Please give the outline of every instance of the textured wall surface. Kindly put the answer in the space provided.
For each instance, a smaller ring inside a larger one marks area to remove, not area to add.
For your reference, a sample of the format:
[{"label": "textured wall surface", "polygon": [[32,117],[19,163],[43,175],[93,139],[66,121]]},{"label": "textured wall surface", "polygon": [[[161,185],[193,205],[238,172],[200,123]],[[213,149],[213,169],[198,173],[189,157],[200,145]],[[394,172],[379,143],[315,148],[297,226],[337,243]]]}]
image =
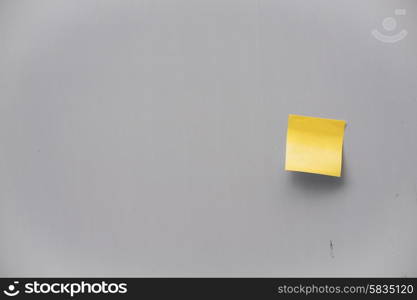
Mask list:
[{"label": "textured wall surface", "polygon": [[[232,276],[417,276],[417,2],[380,0],[231,0],[65,1],[57,0],[24,1],[0,0],[0,276],[168,276]],[[284,172],[284,161],[287,118],[289,113],[347,120],[342,179],[309,174]],[[386,43],[375,38],[371,33],[374,29],[391,36],[407,29],[408,35],[397,43]],[[406,9],[406,15],[394,15],[397,8]]]}]

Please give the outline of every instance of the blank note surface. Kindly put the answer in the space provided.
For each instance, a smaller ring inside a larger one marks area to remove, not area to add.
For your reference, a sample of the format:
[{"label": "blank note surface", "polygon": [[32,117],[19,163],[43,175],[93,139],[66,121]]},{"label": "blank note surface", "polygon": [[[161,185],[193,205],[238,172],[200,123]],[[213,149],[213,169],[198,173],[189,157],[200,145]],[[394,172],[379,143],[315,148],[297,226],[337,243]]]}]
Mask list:
[{"label": "blank note surface", "polygon": [[288,124],[286,150],[286,155],[285,170],[290,171],[295,171],[320,174],[324,175],[340,177],[342,165],[342,153],[344,133],[346,122],[342,120],[338,120],[295,115],[290,114],[288,118]]}]

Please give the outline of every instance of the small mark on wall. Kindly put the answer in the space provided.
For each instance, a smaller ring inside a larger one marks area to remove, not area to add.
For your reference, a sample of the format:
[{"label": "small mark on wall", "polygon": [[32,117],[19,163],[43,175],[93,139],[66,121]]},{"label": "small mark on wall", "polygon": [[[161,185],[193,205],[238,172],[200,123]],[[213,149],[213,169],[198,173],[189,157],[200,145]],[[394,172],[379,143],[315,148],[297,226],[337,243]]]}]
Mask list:
[{"label": "small mark on wall", "polygon": [[331,258],[335,258],[334,251],[334,241],[332,240],[330,240],[330,245],[329,243],[330,249],[330,254]]}]

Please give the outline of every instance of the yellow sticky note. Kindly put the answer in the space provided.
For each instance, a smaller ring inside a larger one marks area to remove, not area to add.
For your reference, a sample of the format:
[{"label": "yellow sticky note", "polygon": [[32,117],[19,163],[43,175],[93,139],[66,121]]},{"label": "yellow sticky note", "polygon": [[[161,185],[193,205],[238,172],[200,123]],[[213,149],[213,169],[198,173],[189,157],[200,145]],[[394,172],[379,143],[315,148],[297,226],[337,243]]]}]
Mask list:
[{"label": "yellow sticky note", "polygon": [[338,120],[294,115],[290,114],[288,118],[288,124],[286,150],[286,155],[285,170],[312,173],[340,177],[342,165],[342,153],[344,133],[346,122],[342,120]]}]

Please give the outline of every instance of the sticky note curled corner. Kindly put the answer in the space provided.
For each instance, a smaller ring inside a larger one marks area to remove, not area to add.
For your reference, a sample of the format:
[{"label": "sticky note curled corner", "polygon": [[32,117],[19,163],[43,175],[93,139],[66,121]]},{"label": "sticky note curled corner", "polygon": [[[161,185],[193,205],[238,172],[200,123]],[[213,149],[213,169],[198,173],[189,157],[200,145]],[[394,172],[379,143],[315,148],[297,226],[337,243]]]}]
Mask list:
[{"label": "sticky note curled corner", "polygon": [[295,171],[319,174],[338,177],[341,177],[342,161],[342,156],[344,133],[346,122],[342,120],[338,120],[295,115],[290,114],[288,117],[288,124],[286,148],[286,153],[285,170],[290,171]]}]

